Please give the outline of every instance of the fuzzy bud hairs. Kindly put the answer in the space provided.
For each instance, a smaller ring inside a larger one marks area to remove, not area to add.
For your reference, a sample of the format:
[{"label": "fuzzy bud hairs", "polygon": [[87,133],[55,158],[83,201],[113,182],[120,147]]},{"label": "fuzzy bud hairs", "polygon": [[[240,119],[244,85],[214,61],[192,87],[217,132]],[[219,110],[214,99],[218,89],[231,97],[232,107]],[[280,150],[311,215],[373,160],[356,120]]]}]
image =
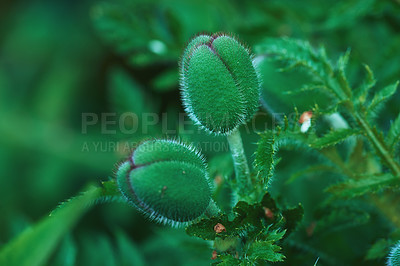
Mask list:
[{"label": "fuzzy bud hairs", "polygon": [[142,143],[136,148],[126,162],[123,162],[119,167],[116,176],[119,189],[126,199],[129,202],[151,219],[174,226],[178,226],[194,220],[201,216],[209,206],[211,201],[211,189],[204,159],[198,151],[191,146],[188,146],[176,141],[166,140],[151,140]]},{"label": "fuzzy bud hairs", "polygon": [[229,135],[237,127],[253,117],[259,106],[260,92],[260,84],[258,75],[252,63],[252,57],[249,51],[239,41],[232,37],[225,34],[215,34],[213,35],[200,35],[191,40],[184,52],[180,63],[181,85],[182,98],[186,111],[194,122],[210,133]]}]

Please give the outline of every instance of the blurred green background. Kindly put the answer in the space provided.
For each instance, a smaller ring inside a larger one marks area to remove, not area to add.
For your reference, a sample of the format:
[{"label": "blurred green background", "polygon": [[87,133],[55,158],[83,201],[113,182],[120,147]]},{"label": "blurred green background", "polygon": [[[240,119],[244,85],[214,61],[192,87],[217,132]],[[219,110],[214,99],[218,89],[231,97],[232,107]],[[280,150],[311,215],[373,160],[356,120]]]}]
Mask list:
[{"label": "blurred green background", "polygon": [[[78,1],[4,1],[0,2],[0,228],[0,247],[26,228],[45,216],[61,202],[83,190],[88,183],[98,184],[112,176],[115,165],[130,152],[126,147],[148,137],[179,137],[185,141],[203,144],[215,142],[225,143],[223,138],[206,136],[189,125],[196,133],[192,134],[179,129],[179,113],[183,113],[178,86],[178,60],[187,41],[198,32],[231,32],[245,42],[250,49],[267,37],[288,36],[308,40],[315,46],[323,44],[333,59],[351,47],[352,56],[349,66],[350,80],[356,84],[363,77],[361,64],[368,64],[375,73],[380,88],[400,78],[400,1],[378,0],[319,1],[315,0],[293,1],[232,1],[198,0],[154,1],[150,0]],[[186,236],[181,229],[170,229],[147,221],[132,207],[118,203],[110,203],[97,206],[82,218],[79,223],[57,248],[48,265],[206,265],[210,263],[211,251],[209,243]],[[285,73],[276,73],[273,63],[260,63],[263,85],[263,97],[277,113],[290,113],[296,105],[301,112],[307,110],[319,100],[318,95],[311,95],[308,102],[297,101],[295,95],[285,94],[286,90],[302,87],[305,77],[300,73],[292,73],[289,79]],[[312,211],[312,202],[319,198],[320,183],[309,180],[289,188],[278,181],[273,192],[285,201],[304,204],[307,213]],[[211,167],[212,177],[232,174],[229,153],[203,148]],[[301,167],[302,161],[296,159],[297,153],[287,153],[277,171],[277,177],[287,178],[292,170]],[[400,95],[396,95],[386,107],[381,126],[387,128],[399,111]],[[125,112],[134,112],[139,119],[124,119],[123,127],[139,129],[133,134],[122,133],[119,118]],[[250,157],[256,148],[257,134],[244,134],[245,148]],[[156,114],[158,121],[149,127],[142,121],[147,113]],[[325,251],[330,257],[341,251],[345,260],[358,251],[334,250]],[[84,118],[88,114],[99,119],[95,124],[86,126]],[[303,265],[312,265],[317,257],[305,256]],[[112,132],[104,132],[104,121],[115,121],[115,125],[106,125]],[[263,116],[259,123],[270,122],[270,118]],[[165,127],[178,132],[165,132]],[[290,197],[284,191],[292,191]],[[371,241],[359,245],[371,245]]]}]

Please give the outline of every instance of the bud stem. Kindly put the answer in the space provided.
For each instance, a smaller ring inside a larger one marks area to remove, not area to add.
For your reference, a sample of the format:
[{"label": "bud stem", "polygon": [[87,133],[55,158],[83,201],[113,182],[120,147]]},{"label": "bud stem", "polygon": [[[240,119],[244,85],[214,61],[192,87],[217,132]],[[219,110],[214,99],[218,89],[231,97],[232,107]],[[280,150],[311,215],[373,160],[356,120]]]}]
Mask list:
[{"label": "bud stem", "polygon": [[240,197],[248,196],[250,186],[251,186],[250,172],[246,156],[245,155],[241,135],[239,129],[235,129],[231,134],[226,137],[228,141],[232,155],[237,182],[237,192]]}]

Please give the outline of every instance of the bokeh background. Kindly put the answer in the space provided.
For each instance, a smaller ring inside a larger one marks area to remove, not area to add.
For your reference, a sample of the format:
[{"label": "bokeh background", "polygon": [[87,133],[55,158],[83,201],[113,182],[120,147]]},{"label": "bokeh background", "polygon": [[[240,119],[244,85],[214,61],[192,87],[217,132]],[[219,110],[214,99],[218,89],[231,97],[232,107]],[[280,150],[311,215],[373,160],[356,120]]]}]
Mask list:
[{"label": "bokeh background", "polygon": [[[395,0],[368,0],[328,1],[310,0],[298,1],[280,0],[262,1],[194,0],[156,1],[152,0],[74,1],[18,1],[2,0],[0,4],[0,229],[0,247],[45,216],[61,202],[75,195],[89,184],[97,184],[112,177],[115,165],[130,152],[126,147],[150,137],[178,137],[182,140],[202,145],[217,142],[224,146],[224,139],[204,135],[187,121],[195,133],[188,133],[181,129],[179,114],[184,112],[180,100],[178,66],[179,57],[188,40],[200,32],[230,32],[245,42],[250,49],[267,37],[286,36],[308,40],[315,46],[325,45],[330,57],[335,59],[341,53],[351,48],[351,60],[348,67],[351,81],[357,83],[364,74],[362,64],[368,64],[375,73],[378,88],[389,84],[400,78],[400,2]],[[47,265],[206,265],[210,264],[211,250],[209,243],[186,236],[182,229],[172,229],[149,222],[130,206],[118,203],[109,203],[95,207],[84,216],[57,248]],[[282,92],[299,87],[307,79],[300,73],[283,74],[276,72],[272,62],[259,65],[263,81],[263,98],[277,113],[292,113],[294,105],[301,111],[307,110],[317,102],[319,95],[310,95],[309,101],[297,101],[296,96]],[[277,170],[277,180],[273,193],[288,202],[302,202],[306,211],[305,223],[310,223],[313,203],[321,197],[321,183],[312,178],[287,186],[284,182],[293,170],[300,168],[306,159],[293,152],[285,155]],[[212,177],[232,175],[230,154],[224,149],[207,149],[203,148],[210,165]],[[345,250],[340,248],[340,241],[333,243],[324,238],[326,256],[336,256],[350,263],[361,261],[362,251],[373,243],[373,239],[355,242],[361,249]],[[399,111],[400,95],[395,95],[384,110],[381,126],[386,129]],[[134,134],[122,133],[118,118],[125,112],[134,112],[139,119],[125,119],[122,124],[127,128],[138,127]],[[245,148],[250,158],[256,147],[257,135],[252,132],[244,134]],[[315,261],[311,245],[297,265],[312,265]],[[150,126],[143,122],[143,114],[157,114],[158,121]],[[99,120],[85,128],[85,114]],[[117,122],[106,127],[113,132],[105,132],[103,119]],[[271,125],[271,118],[263,115],[259,123]],[[176,132],[165,132],[166,128]]]}]

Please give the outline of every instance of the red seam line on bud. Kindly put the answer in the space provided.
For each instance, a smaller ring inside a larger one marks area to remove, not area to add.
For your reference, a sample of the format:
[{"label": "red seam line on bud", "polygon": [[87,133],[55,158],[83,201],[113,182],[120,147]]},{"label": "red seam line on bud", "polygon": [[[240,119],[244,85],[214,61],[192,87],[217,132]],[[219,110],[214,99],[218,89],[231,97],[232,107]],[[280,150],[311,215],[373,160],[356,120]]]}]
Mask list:
[{"label": "red seam line on bud", "polygon": [[[127,184],[129,185],[128,188],[132,194],[127,196],[132,196],[132,197],[134,200],[135,204],[136,204],[144,210],[142,211],[148,212],[147,214],[151,215],[152,213],[156,214],[157,217],[160,215],[156,212],[149,206],[141,200],[138,197],[132,186],[132,185],[131,181],[129,177],[132,170],[133,170],[141,167],[145,165],[137,166],[133,163],[133,158],[132,160],[130,155],[130,163],[131,168],[128,173],[125,177]],[[126,196],[128,199],[130,198]]]},{"label": "red seam line on bud", "polygon": [[[233,71],[231,71],[230,67],[229,67],[219,54],[218,54],[213,46],[213,41],[222,36],[224,36],[232,38],[232,37],[225,35],[220,35],[214,34],[211,38],[209,42],[206,44],[205,45],[209,47],[211,51],[215,54],[224,65],[225,67],[237,86],[238,93],[240,94],[243,99],[244,97],[244,96],[239,84],[240,84],[237,79],[233,74]],[[241,45],[240,42],[239,44]],[[203,45],[205,44],[200,44]],[[190,62],[190,59],[189,60]]]}]

